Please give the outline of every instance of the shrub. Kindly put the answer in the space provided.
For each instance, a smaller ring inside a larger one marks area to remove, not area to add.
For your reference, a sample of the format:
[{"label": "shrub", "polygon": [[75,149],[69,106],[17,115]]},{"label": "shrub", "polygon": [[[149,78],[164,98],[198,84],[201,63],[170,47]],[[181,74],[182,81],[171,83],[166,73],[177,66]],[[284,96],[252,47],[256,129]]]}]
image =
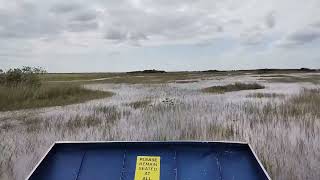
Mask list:
[{"label": "shrub", "polygon": [[10,69],[4,73],[1,69],[0,74],[0,84],[8,86],[16,86],[22,84],[22,85],[33,86],[39,86],[41,85],[41,81],[39,77],[39,74],[42,74],[47,72],[41,68],[24,66],[26,67]]},{"label": "shrub", "polygon": [[0,84],[3,84],[4,82],[4,74],[2,69],[0,69]]}]

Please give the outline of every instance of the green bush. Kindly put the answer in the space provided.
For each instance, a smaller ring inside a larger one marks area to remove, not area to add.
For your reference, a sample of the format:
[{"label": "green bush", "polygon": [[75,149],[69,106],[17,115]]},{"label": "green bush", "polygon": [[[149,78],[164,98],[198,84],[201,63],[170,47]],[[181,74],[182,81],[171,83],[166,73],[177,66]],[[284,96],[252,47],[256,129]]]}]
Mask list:
[{"label": "green bush", "polygon": [[69,104],[80,103],[90,100],[100,98],[108,97],[112,95],[112,93],[108,92],[97,91],[86,89],[82,86],[73,84],[59,84],[41,83],[40,74],[46,73],[46,71],[40,68],[26,67],[18,68],[10,69],[6,72],[0,71],[0,111],[6,111],[23,109],[34,108],[46,107],[53,106],[60,106]]},{"label": "green bush", "polygon": [[32,67],[24,66],[26,67],[10,69],[4,73],[1,69],[0,74],[0,83],[1,85],[10,86],[24,85],[29,86],[39,86],[41,85],[41,81],[39,77],[39,74],[42,74],[47,72],[41,68]]}]

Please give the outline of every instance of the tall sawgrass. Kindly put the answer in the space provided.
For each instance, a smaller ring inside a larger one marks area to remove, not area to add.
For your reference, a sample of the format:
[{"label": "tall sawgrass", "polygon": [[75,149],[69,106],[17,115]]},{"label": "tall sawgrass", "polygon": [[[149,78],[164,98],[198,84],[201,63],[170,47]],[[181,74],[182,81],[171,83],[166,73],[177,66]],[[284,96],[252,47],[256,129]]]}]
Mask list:
[{"label": "tall sawgrass", "polygon": [[57,84],[43,84],[39,86],[27,86],[23,84],[19,84],[14,86],[0,86],[0,111],[16,110],[20,109],[35,108],[42,107],[63,105],[76,103],[83,102],[87,100],[109,96],[112,94],[107,92],[95,91],[86,89],[81,86],[77,85]]}]

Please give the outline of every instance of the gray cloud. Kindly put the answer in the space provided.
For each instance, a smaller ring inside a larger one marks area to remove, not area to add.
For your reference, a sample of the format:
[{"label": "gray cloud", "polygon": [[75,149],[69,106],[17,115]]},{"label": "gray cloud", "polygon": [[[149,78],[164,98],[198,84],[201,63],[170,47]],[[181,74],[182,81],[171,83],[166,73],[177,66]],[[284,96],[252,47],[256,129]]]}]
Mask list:
[{"label": "gray cloud", "polygon": [[88,21],[90,22],[73,22],[69,24],[68,23],[67,29],[68,31],[73,32],[81,32],[86,31],[93,30],[98,28],[98,23],[96,22],[92,22]]},{"label": "gray cloud", "polygon": [[190,12],[171,11],[166,9],[167,12],[156,10],[148,12],[132,7],[130,8],[125,8],[107,9],[109,23],[106,27],[106,39],[126,41],[125,40],[139,41],[142,40],[150,40],[154,37],[173,40],[193,38],[200,36],[207,36],[217,34],[223,32],[224,30],[223,24],[218,22],[217,18],[210,17],[205,13],[196,9],[194,11]]},{"label": "gray cloud", "polygon": [[222,25],[218,25],[216,29],[217,32],[223,32],[224,30],[223,26]]},{"label": "gray cloud", "polygon": [[[19,9],[22,11],[17,12],[13,12],[9,10],[7,11],[2,11],[0,14],[0,19],[1,23],[0,27],[0,37],[5,38],[35,38],[50,35],[58,34],[60,25],[55,19],[41,14],[41,17],[37,12],[36,8],[31,9],[31,5],[28,6],[29,9]],[[27,6],[22,6],[25,7]]]},{"label": "gray cloud", "polygon": [[135,32],[128,34],[129,39],[135,41],[143,40],[147,40],[149,38],[143,33],[133,33]]},{"label": "gray cloud", "polygon": [[243,24],[243,21],[240,19],[232,19],[228,21],[227,24],[232,24],[239,25]]},{"label": "gray cloud", "polygon": [[252,46],[261,44],[262,43],[265,41],[265,34],[266,32],[264,28],[258,25],[256,25],[248,29],[242,33],[240,35],[240,39],[243,44],[246,45]]},{"label": "gray cloud", "polygon": [[320,31],[310,30],[307,30],[303,31],[297,32],[293,34],[290,37],[289,35],[289,39],[296,42],[300,44],[304,44],[305,43],[310,42],[319,38],[320,38]]},{"label": "gray cloud", "polygon": [[[13,38],[17,39],[22,38],[36,39],[45,38],[51,38],[56,37],[65,31],[74,32],[74,33],[94,30],[99,28],[97,17],[98,16],[98,12],[94,10],[89,6],[84,6],[77,3],[63,3],[50,5],[50,4],[33,3],[18,3],[13,6],[9,6],[4,10],[0,12],[0,38]],[[54,12],[53,14],[47,13],[49,12]]]},{"label": "gray cloud", "polygon": [[267,27],[272,28],[276,25],[276,21],[275,17],[274,12],[270,12],[265,18],[265,23]]},{"label": "gray cloud", "polygon": [[72,16],[72,20],[77,21],[88,21],[95,20],[97,17],[97,12],[92,10],[91,11],[81,12],[77,14],[73,17]]},{"label": "gray cloud", "polygon": [[108,41],[109,40],[120,43],[121,42],[129,42],[129,44],[136,46],[140,46],[140,44],[139,42],[143,40],[148,40],[148,39],[147,35],[140,32],[134,32],[124,31],[120,29],[111,29],[106,33],[105,37]]},{"label": "gray cloud", "polygon": [[[269,34],[267,33],[271,30],[270,29],[274,28],[276,24],[276,20],[274,11],[271,11],[265,15],[262,22],[263,23],[259,22],[255,25],[251,26],[240,32],[240,40],[243,45],[250,46],[256,46],[268,43]],[[239,25],[243,23],[241,20],[233,20],[232,22],[235,24]]]},{"label": "gray cloud", "polygon": [[320,39],[320,29],[307,28],[295,32],[289,35],[283,40],[277,44],[283,47],[294,47],[310,43],[316,40]]},{"label": "gray cloud", "polygon": [[82,8],[82,5],[81,5],[77,3],[73,3],[69,2],[70,3],[58,3],[53,5],[50,9],[50,11],[58,14],[64,13],[68,13],[78,10]]},{"label": "gray cloud", "polygon": [[312,24],[310,25],[313,26],[315,28],[320,28],[320,21]]},{"label": "gray cloud", "polygon": [[127,33],[125,32],[123,32],[119,30],[114,29],[110,29],[110,31],[109,29],[105,36],[106,39],[110,40],[121,41],[126,39],[127,37]]}]

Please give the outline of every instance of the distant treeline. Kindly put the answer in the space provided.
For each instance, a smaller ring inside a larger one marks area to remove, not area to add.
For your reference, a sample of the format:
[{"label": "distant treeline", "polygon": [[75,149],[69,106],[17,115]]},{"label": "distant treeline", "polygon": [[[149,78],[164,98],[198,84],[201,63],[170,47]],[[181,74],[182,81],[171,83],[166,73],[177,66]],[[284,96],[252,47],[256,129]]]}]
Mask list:
[{"label": "distant treeline", "polygon": [[[320,72],[320,69],[301,68],[299,69],[272,69],[266,68],[264,69],[257,69],[239,70],[213,70],[195,71],[182,71],[185,72],[192,72],[211,73],[217,73],[234,72],[246,72],[262,74],[267,73],[280,73],[299,72]],[[149,70],[135,71],[127,72],[128,74],[143,73],[167,73],[167,72],[162,70],[158,70],[152,69],[153,70]]]},{"label": "distant treeline", "polygon": [[311,69],[307,68],[293,69],[270,69],[267,68],[263,69],[258,69],[242,70],[234,70],[226,71],[214,70],[210,70],[200,71],[198,72],[211,73],[228,72],[250,72],[263,73],[280,72],[286,73],[287,72],[320,72],[320,69]]},{"label": "distant treeline", "polygon": [[126,72],[129,73],[166,73],[166,71],[161,70],[157,70],[154,69],[150,70],[146,70],[140,71],[136,71]]},{"label": "distant treeline", "polygon": [[311,69],[307,68],[293,69],[271,69],[265,68],[267,69],[263,69],[249,70],[239,70],[242,71],[250,71],[265,72],[277,72],[281,71],[286,72],[298,71],[305,72],[315,72],[320,70],[318,69]]}]

